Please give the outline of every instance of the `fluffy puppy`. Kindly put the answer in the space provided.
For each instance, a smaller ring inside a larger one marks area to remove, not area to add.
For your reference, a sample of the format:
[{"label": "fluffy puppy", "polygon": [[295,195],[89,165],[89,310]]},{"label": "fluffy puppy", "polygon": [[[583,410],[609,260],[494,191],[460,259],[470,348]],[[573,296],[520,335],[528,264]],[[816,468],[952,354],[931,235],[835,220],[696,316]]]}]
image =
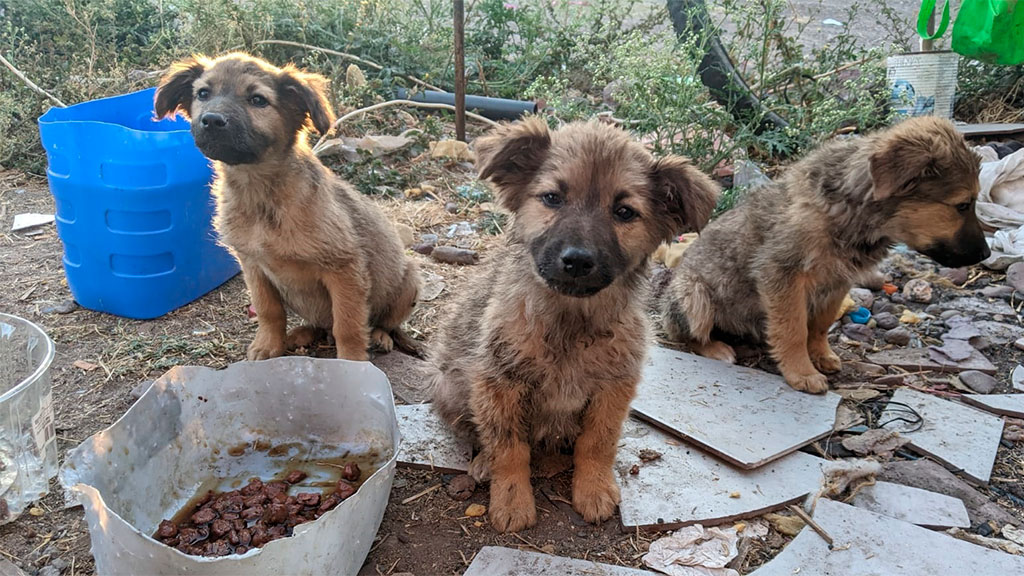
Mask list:
[{"label": "fluffy puppy", "polygon": [[979,187],[979,160],[950,122],[931,117],[913,118],[869,136],[828,142],[788,169],[779,181],[752,191],[741,205],[712,222],[683,256],[661,301],[664,329],[672,339],[688,343],[697,353],[729,362],[736,360],[731,346],[711,338],[714,330],[756,340],[766,340],[783,376],[793,388],[816,394],[828,390],[826,374],[840,370],[840,359],[829,347],[826,334],[854,280],[870,274],[895,243],[902,242],[945,266],[958,267],[978,263],[990,254],[974,209]]},{"label": "fluffy puppy", "polygon": [[648,258],[660,243],[684,229],[700,229],[708,219],[719,191],[711,180],[681,157],[654,158],[622,130],[595,122],[571,124],[552,133],[542,119],[536,117],[500,127],[475,143],[480,176],[493,182],[499,202],[514,215],[503,246],[491,253],[486,267],[463,291],[432,345],[434,407],[446,422],[474,442],[478,451],[469,471],[477,480],[491,478],[489,516],[498,531],[516,531],[535,524],[536,514],[530,478],[531,449],[574,448],[573,507],[589,522],[599,522],[612,515],[620,497],[612,472],[616,445],[641,373],[648,344],[648,323],[643,306]]},{"label": "fluffy puppy", "polygon": [[[311,153],[305,130],[312,128],[323,134],[329,130],[333,117],[323,77],[288,66],[280,68],[246,54],[234,53],[215,59],[198,56],[175,63],[161,81],[154,101],[157,117],[181,112],[192,121],[192,132],[199,149],[214,162],[216,175],[212,190],[217,202],[216,227],[222,241],[238,258],[260,323],[247,358],[257,360],[283,355],[286,349],[309,345],[320,330],[333,333],[339,358],[366,361],[371,342],[376,349],[389,352],[395,342],[415,350],[415,342],[401,332],[400,325],[410,314],[417,297],[419,282],[416,265],[406,257],[397,232],[379,208],[334,174]],[[307,323],[286,333],[286,308],[294,311]]]}]

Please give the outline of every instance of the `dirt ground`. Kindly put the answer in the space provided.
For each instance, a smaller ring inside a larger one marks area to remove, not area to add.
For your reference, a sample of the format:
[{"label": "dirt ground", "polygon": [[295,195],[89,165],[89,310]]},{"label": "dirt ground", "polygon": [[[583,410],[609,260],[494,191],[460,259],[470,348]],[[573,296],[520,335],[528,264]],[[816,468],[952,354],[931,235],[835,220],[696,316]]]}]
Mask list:
[{"label": "dirt ground", "polygon": [[[29,234],[10,232],[13,215],[26,212],[53,213],[54,206],[44,178],[7,171],[0,174],[0,310],[26,317],[42,326],[56,343],[57,353],[51,369],[55,402],[59,457],[94,433],[112,424],[133,403],[132,389],[179,364],[222,367],[242,359],[257,326],[247,315],[249,300],[240,275],[196,301],[153,321],[133,321],[79,308],[63,313],[50,309],[72,299],[61,267],[61,245],[52,224]],[[468,518],[463,513],[470,503],[488,504],[487,487],[479,487],[468,502],[456,502],[440,487],[404,505],[402,501],[448,479],[442,474],[400,468],[383,522],[361,574],[461,574],[481,546],[498,545],[638,567],[650,541],[660,534],[624,531],[616,517],[598,526],[586,524],[569,505],[571,477],[567,472],[535,481],[539,518],[538,526],[518,534],[498,535],[483,518]],[[94,574],[89,538],[81,507],[63,509],[64,492],[54,479],[50,494],[16,521],[0,527],[0,554],[33,576],[48,567],[48,574]],[[413,158],[424,166],[422,179],[437,187],[435,199],[376,198],[395,221],[411,226],[418,236],[429,231],[443,237],[449,226],[463,220],[480,223],[488,218],[489,204],[461,197],[456,187],[473,181],[472,166]],[[1003,443],[991,486],[983,492],[1024,521],[1024,483],[1024,444]],[[447,284],[438,297],[419,306],[410,324],[416,337],[428,340],[440,310],[455,299],[462,281],[476,269],[440,264],[416,254],[426,276]],[[768,559],[787,541],[773,530],[765,544],[754,546],[740,564],[744,574]],[[1001,387],[1008,388],[1010,370],[1024,359],[1023,353],[1010,347],[986,353],[997,367]],[[976,268],[964,291],[935,280],[940,301],[1004,279]],[[933,277],[934,265],[920,257],[908,256],[891,272],[901,284],[911,274]],[[848,368],[832,382],[835,388],[865,388],[864,376]],[[861,359],[866,351],[856,343],[833,335],[844,361]],[[742,362],[774,370],[762,351],[748,348]],[[481,232],[469,241],[484,255],[499,237]],[[321,345],[310,352],[321,357],[333,357],[333,349]],[[806,450],[823,456],[830,448],[821,443]],[[864,401],[853,408],[867,414],[874,408]],[[500,230],[500,221],[491,220],[493,232]]]}]

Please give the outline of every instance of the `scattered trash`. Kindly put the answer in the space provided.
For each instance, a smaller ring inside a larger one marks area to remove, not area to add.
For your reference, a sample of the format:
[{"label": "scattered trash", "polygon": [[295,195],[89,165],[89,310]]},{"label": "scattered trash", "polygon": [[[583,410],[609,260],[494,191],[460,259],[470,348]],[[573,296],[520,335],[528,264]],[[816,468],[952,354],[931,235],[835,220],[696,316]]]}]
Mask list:
[{"label": "scattered trash", "polygon": [[864,419],[860,412],[851,408],[844,403],[838,406],[837,411],[836,420],[833,426],[833,431],[842,431],[864,423]]},{"label": "scattered trash", "polygon": [[648,551],[643,557],[644,565],[671,576],[738,576],[738,572],[726,567],[729,562],[737,553],[737,544],[739,537],[734,527],[730,528],[721,528],[717,527],[705,528],[700,523],[680,529],[669,536],[660,538],[650,543]]},{"label": "scattered trash", "polygon": [[842,27],[846,25],[845,24],[837,20],[830,18],[822,20],[822,24],[825,25]]},{"label": "scattered trash", "polygon": [[65,299],[56,305],[47,307],[42,309],[43,314],[67,314],[76,310],[78,306],[77,302],[72,299]]},{"label": "scattered trash", "polygon": [[735,160],[734,165],[733,182],[734,186],[747,190],[753,189],[771,183],[770,177],[769,179],[757,164],[744,158]]},{"label": "scattered trash", "polygon": [[320,158],[335,155],[341,155],[348,162],[358,162],[368,157],[380,157],[397,152],[412,144],[412,140],[402,136],[378,135],[367,135],[360,138],[344,137],[330,139],[325,141],[317,153]]},{"label": "scattered trash", "polygon": [[478,203],[489,202],[493,200],[493,195],[488,187],[484,184],[478,181],[471,182],[473,183],[461,185],[456,187],[455,192],[459,197],[472,202]]},{"label": "scattered trash", "polygon": [[902,313],[898,321],[905,324],[916,324],[921,321],[921,317],[907,308]]},{"label": "scattered trash", "polygon": [[999,270],[1005,269],[1011,264],[1024,258],[1024,151],[1019,150],[1000,159],[993,158],[994,154],[984,151],[985,147],[975,147],[983,155],[979,177],[980,189],[976,205],[976,212],[980,221],[997,230],[989,243],[993,253],[983,264],[988,267]]},{"label": "scattered trash", "polygon": [[871,429],[859,435],[846,437],[842,441],[843,447],[861,456],[872,455],[877,455],[885,459],[890,459],[894,452],[910,442],[910,439],[902,436],[896,431],[881,429]]},{"label": "scattered trash", "polygon": [[852,322],[863,325],[868,323],[868,321],[871,317],[871,313],[870,310],[862,305],[856,309],[850,312],[850,318]]},{"label": "scattered trash", "polygon": [[834,319],[838,321],[844,316],[857,308],[857,304],[849,294],[844,297],[844,298],[838,310]]},{"label": "scattered trash", "polygon": [[923,303],[931,303],[933,296],[931,284],[925,280],[918,278],[911,280],[904,285],[902,293],[904,297],[914,302]]},{"label": "scattered trash", "polygon": [[882,289],[885,293],[885,294],[890,296],[899,291],[898,287],[891,283],[883,283]]},{"label": "scattered trash", "polygon": [[92,371],[99,367],[98,365],[84,360],[77,360],[73,362],[73,366],[87,372]]},{"label": "scattered trash", "polygon": [[442,158],[451,159],[457,161],[475,161],[475,155],[470,151],[467,143],[456,140],[443,140],[429,143],[429,149],[431,158],[438,159]]},{"label": "scattered trash", "polygon": [[430,256],[439,262],[451,264],[470,265],[476,264],[478,260],[478,253],[473,250],[447,246],[438,246],[431,251]]},{"label": "scattered trash", "polygon": [[487,513],[487,508],[483,505],[478,503],[473,503],[468,506],[464,513],[465,516],[472,517],[480,517]]},{"label": "scattered trash", "polygon": [[471,224],[466,221],[461,221],[451,225],[445,235],[449,238],[453,238],[457,236],[468,236],[475,235],[476,232]]},{"label": "scattered trash", "polygon": [[1024,529],[1018,528],[1011,524],[1007,524],[1002,528],[1001,533],[1003,537],[1021,546],[1024,546]]},{"label": "scattered trash", "polygon": [[14,215],[12,230],[16,232],[25,230],[52,223],[56,220],[53,214],[26,213]]},{"label": "scattered trash", "polygon": [[442,293],[446,286],[443,276],[428,272],[422,273],[422,283],[419,294],[418,300],[422,302],[428,302],[434,300]]},{"label": "scattered trash", "polygon": [[[957,539],[989,549],[998,551],[1017,556],[1024,555],[1024,547],[1012,541],[988,537],[966,531],[959,528],[951,528],[945,532]],[[1020,565],[1016,567],[1016,572],[1019,573],[1024,570],[1024,560]],[[992,565],[979,563],[989,569]]]}]

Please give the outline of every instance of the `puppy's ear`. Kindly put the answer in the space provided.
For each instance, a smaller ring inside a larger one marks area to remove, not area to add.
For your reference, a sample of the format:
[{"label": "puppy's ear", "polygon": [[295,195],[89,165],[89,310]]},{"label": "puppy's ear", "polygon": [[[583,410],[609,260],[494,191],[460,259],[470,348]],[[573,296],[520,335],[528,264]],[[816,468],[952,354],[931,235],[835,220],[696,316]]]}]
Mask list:
[{"label": "puppy's ear", "polygon": [[334,121],[335,117],[327,95],[328,80],[320,75],[301,71],[289,64],[283,70],[279,86],[279,93],[281,105],[296,119],[296,131],[304,127],[314,129],[321,135],[326,135]]},{"label": "puppy's ear", "polygon": [[695,167],[685,158],[677,156],[668,156],[655,161],[651,170],[652,187],[655,201],[670,218],[671,226],[665,235],[666,240],[681,231],[700,231],[707,223],[716,205],[720,192],[720,187],[704,173]]},{"label": "puppy's ear", "polygon": [[919,135],[894,132],[890,135],[883,136],[878,142],[876,148],[869,158],[869,167],[874,189],[872,197],[876,200],[883,200],[904,191],[907,185],[917,178],[922,176],[932,162],[934,153],[930,140]]},{"label": "puppy's ear", "polygon": [[172,64],[161,80],[155,95],[154,106],[157,118],[162,118],[180,112],[188,119],[193,97],[193,84],[205,71],[208,61],[204,56],[197,55]]},{"label": "puppy's ear", "polygon": [[514,123],[499,126],[474,142],[477,166],[480,178],[488,179],[497,185],[499,201],[508,209],[514,212],[522,203],[521,192],[532,180],[543,164],[551,144],[551,135],[546,123],[542,118],[534,116]]}]

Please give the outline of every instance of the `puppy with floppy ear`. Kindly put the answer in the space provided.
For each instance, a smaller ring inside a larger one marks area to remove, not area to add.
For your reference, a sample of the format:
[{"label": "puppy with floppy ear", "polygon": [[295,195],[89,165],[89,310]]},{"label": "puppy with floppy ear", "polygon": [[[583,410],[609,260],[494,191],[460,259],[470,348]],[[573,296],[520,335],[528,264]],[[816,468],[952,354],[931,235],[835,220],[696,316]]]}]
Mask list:
[{"label": "puppy with floppy ear", "polygon": [[[216,227],[222,241],[238,258],[258,316],[258,331],[248,350],[248,359],[258,360],[282,355],[287,349],[308,346],[320,332],[329,331],[335,339],[339,359],[366,360],[371,347],[386,352],[396,343],[416,354],[419,346],[399,328],[414,307],[420,282],[415,264],[407,258],[397,232],[378,207],[322,165],[310,150],[305,132],[312,128],[324,135],[330,128],[334,117],[326,95],[326,78],[287,66],[282,69],[246,54],[235,53],[212,59],[199,56],[175,63],[161,81],[154,101],[157,117],[181,112],[190,119],[197,147],[214,162],[216,176],[212,190],[217,202]],[[306,323],[286,333],[286,309],[297,313]]]},{"label": "puppy with floppy ear", "polygon": [[589,522],[599,522],[611,516],[620,499],[612,468],[618,437],[640,377],[648,343],[648,326],[644,306],[648,257],[658,245],[684,229],[699,229],[707,222],[719,191],[709,178],[680,157],[656,160],[622,130],[596,122],[571,124],[551,133],[542,119],[536,117],[498,128],[475,143],[480,175],[493,183],[500,203],[513,214],[504,245],[491,253],[485,269],[464,290],[434,340],[429,356],[435,370],[432,379],[434,406],[444,420],[474,443],[477,452],[469,471],[477,480],[491,479],[490,519],[498,531],[516,531],[534,524],[536,517],[530,470],[531,454],[560,449],[574,449],[573,507]]},{"label": "puppy with floppy ear", "polygon": [[891,128],[864,137],[827,143],[788,169],[779,182],[751,191],[741,204],[715,221],[684,254],[661,303],[665,330],[671,338],[686,342],[699,354],[731,362],[736,359],[732,347],[711,337],[714,331],[766,341],[784,377],[794,389],[820,394],[828,389],[826,374],[840,370],[840,359],[829,347],[827,334],[852,283],[873,271],[895,243],[902,242],[950,268],[973,264],[987,258],[990,252],[973,208],[978,192],[979,161],[950,121],[929,117],[909,119]]}]

